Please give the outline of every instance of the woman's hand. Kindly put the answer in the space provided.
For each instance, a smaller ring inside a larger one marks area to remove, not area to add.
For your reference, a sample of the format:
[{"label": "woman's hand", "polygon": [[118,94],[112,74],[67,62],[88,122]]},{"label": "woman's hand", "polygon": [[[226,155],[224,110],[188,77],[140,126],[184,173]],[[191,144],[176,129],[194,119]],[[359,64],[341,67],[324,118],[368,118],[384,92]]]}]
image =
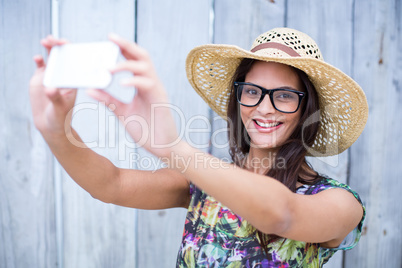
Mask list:
[{"label": "woman's hand", "polygon": [[130,103],[125,103],[121,102],[103,90],[93,89],[87,91],[90,96],[111,108],[134,140],[138,144],[157,156],[162,157],[169,157],[174,145],[177,145],[179,141],[175,123],[169,106],[170,104],[164,87],[158,77],[156,71],[146,50],[134,43],[123,39],[115,35],[110,35],[110,40],[119,46],[122,53],[127,60],[118,64],[110,71],[113,73],[124,71],[130,71],[134,76],[120,83],[124,86],[135,87],[137,91],[136,95]]},{"label": "woman's hand", "polygon": [[[69,113],[73,108],[76,96],[76,90],[72,89],[67,89],[47,88],[43,85],[43,81],[46,65],[42,56],[37,55],[33,58],[36,64],[36,70],[30,81],[30,97],[34,123],[37,128],[45,137],[48,135],[65,135],[71,128],[71,113]],[[45,47],[49,54],[53,46],[66,44],[67,40],[60,40],[56,39],[49,35],[47,38],[41,40],[41,44]]]}]

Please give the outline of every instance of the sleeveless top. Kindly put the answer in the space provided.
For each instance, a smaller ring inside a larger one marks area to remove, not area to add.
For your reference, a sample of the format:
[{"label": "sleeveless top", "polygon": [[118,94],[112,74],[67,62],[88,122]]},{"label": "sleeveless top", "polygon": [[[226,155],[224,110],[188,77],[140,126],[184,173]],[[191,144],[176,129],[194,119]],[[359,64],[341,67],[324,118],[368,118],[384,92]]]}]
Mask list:
[{"label": "sleeveless top", "polygon": [[350,187],[335,180],[327,178],[323,178],[313,185],[303,185],[297,189],[296,194],[312,195],[327,189],[342,188],[353,194],[363,207],[363,217],[358,225],[344,240],[338,248],[322,248],[319,243],[309,243],[283,238],[278,238],[267,246],[268,256],[262,249],[258,241],[255,229],[250,227],[249,223],[194,185],[190,185],[190,192],[192,196],[188,210],[185,223],[182,242],[179,251],[177,261],[177,267],[281,267],[322,267],[336,251],[340,249],[345,250],[353,248],[360,239],[365,212],[362,202],[357,193],[350,189]]}]

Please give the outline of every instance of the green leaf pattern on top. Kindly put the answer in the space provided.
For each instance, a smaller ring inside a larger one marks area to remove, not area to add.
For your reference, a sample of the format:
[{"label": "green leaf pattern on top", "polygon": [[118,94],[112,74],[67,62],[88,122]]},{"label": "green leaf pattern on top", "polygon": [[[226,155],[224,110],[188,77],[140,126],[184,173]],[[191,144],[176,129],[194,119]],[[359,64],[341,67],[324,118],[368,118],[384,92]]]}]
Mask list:
[{"label": "green leaf pattern on top", "polygon": [[[332,249],[322,248],[319,243],[309,243],[282,238],[277,239],[268,245],[267,251],[269,255],[265,254],[260,245],[256,236],[256,230],[248,222],[197,187],[191,185],[192,198],[188,210],[184,230],[182,243],[177,257],[177,267],[294,267],[322,267],[338,249],[352,249],[360,239],[365,212],[363,218],[359,224],[338,248]],[[352,190],[346,185],[330,178],[324,178],[313,185],[303,185],[297,189],[296,194],[311,195],[316,194],[324,190],[335,188],[341,188],[350,192],[362,203],[357,193]]]}]

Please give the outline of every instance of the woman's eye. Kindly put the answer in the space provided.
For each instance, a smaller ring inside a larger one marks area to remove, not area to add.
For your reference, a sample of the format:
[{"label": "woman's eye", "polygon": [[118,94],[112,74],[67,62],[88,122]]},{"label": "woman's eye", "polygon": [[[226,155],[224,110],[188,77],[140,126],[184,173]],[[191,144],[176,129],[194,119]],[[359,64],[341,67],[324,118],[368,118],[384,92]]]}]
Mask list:
[{"label": "woman's eye", "polygon": [[277,97],[281,98],[285,98],[284,99],[293,97],[289,95],[291,94],[284,93],[282,94],[281,94]]},{"label": "woman's eye", "polygon": [[297,94],[290,92],[277,91],[275,95],[274,95],[276,100],[281,101],[294,101],[298,100]]},{"label": "woman's eye", "polygon": [[249,95],[257,95],[258,94],[257,90],[253,89],[245,89],[245,91],[244,92]]}]

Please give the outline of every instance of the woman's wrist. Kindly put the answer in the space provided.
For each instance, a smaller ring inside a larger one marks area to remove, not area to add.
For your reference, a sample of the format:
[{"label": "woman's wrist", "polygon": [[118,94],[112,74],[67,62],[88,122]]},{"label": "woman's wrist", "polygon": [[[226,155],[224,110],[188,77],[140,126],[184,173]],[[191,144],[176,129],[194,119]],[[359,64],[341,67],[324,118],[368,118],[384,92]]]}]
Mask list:
[{"label": "woman's wrist", "polygon": [[215,169],[219,170],[224,169],[231,169],[232,165],[220,159],[202,151],[191,146],[185,141],[182,141],[173,147],[169,157],[166,157],[165,162],[169,168],[176,169],[182,173],[186,173],[188,174],[195,170],[198,172]]},{"label": "woman's wrist", "polygon": [[184,173],[193,159],[192,159],[194,154],[196,154],[198,150],[190,146],[187,142],[183,141],[181,141],[176,144],[172,146],[169,155],[166,156],[161,159],[166,163],[169,168],[178,170],[182,173]]},{"label": "woman's wrist", "polygon": [[173,146],[169,156],[167,157],[165,162],[170,169],[175,169],[182,173],[191,173],[191,171],[195,169],[200,170],[209,167],[211,162],[215,159],[215,162],[219,162],[220,160],[211,155],[193,147],[184,141],[181,141],[174,146]]},{"label": "woman's wrist", "polygon": [[78,135],[71,126],[68,128],[63,129],[65,130],[59,131],[40,131],[43,137],[47,143],[51,148],[57,146],[68,144],[71,144],[81,148],[86,147]]}]

